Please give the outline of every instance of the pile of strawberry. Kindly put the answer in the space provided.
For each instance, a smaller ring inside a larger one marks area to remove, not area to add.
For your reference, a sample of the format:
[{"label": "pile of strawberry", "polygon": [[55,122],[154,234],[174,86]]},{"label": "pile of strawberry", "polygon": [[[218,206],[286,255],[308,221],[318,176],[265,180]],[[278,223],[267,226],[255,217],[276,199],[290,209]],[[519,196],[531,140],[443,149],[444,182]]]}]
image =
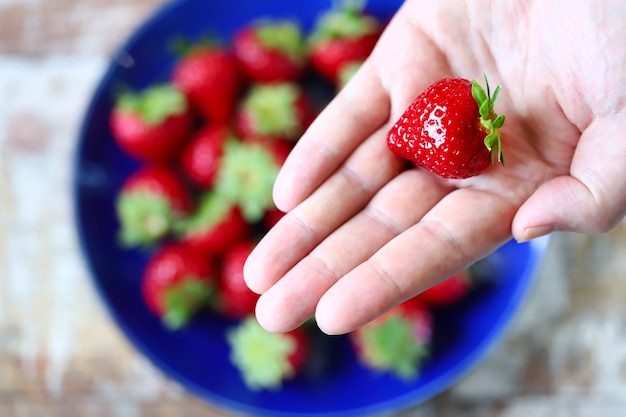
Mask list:
[{"label": "pile of strawberry", "polygon": [[[372,50],[382,30],[382,25],[377,19],[353,8],[327,10],[319,19],[312,33],[306,35],[295,21],[263,19],[241,29],[228,45],[210,43],[187,46],[174,67],[169,78],[140,91],[126,92],[119,97],[110,115],[111,132],[120,149],[141,163],[123,184],[116,199],[120,244],[127,248],[149,249],[150,258],[140,279],[146,306],[171,330],[182,329],[196,314],[218,314],[234,320],[235,325],[225,336],[231,348],[231,361],[241,372],[242,378],[251,389],[276,388],[303,369],[311,352],[307,325],[283,335],[267,333],[254,319],[254,309],[258,296],[247,288],[243,279],[243,265],[259,238],[281,218],[282,214],[272,204],[272,187],[279,169],[293,146],[325,103],[314,103],[306,87],[312,78],[337,90],[342,87]],[[416,376],[423,360],[427,357],[432,325],[430,306],[448,304],[462,298],[470,287],[465,275],[459,275],[405,303],[381,318],[350,335],[356,355],[369,367],[407,377]]]}]

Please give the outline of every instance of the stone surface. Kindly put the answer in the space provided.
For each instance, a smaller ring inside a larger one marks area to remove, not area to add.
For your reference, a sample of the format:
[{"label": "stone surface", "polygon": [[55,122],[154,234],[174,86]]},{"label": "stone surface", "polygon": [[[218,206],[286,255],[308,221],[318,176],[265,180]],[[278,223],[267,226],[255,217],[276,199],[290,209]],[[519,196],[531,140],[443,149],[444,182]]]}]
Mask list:
[{"label": "stone surface", "polygon": [[[91,0],[79,2],[67,0],[0,0],[0,415],[4,417],[59,416],[121,417],[218,416],[225,415],[185,393],[177,384],[167,380],[127,343],[110,319],[97,298],[80,255],[73,226],[70,189],[76,135],[88,100],[107,63],[107,59],[126,36],[164,1]],[[626,226],[622,223],[611,233],[598,236],[555,234],[535,287],[504,340],[478,368],[456,386],[417,408],[400,413],[406,417],[626,417]]]}]

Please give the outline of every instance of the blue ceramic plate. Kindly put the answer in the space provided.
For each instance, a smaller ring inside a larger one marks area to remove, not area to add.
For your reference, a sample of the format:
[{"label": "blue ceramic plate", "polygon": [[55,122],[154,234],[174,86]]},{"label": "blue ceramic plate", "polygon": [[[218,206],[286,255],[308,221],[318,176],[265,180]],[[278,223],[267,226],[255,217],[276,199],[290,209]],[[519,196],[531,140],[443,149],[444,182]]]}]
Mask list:
[{"label": "blue ceramic plate", "polygon": [[[358,416],[396,411],[412,406],[433,396],[457,381],[482,359],[506,329],[529,287],[546,243],[545,239],[529,244],[508,243],[486,260],[487,264],[497,279],[451,311],[437,314],[433,356],[418,379],[409,382],[370,372],[355,361],[345,337],[319,338],[333,354],[318,358],[303,375],[276,392],[252,392],[245,387],[236,369],[229,364],[224,332],[231,322],[213,316],[201,317],[185,330],[173,333],[166,330],[144,305],[140,293],[139,280],[148,255],[139,251],[122,250],[116,243],[117,224],[114,209],[114,199],[122,181],[137,167],[136,163],[123,154],[114,143],[108,128],[108,119],[114,93],[121,86],[140,88],[167,78],[175,60],[166,46],[174,34],[195,38],[209,32],[228,40],[238,28],[255,18],[271,16],[296,18],[308,30],[320,12],[331,6],[331,1],[232,0],[228,1],[184,0],[169,4],[139,29],[115,57],[94,95],[84,121],[76,158],[75,181],[76,220],[83,251],[97,288],[115,320],[135,346],[168,376],[207,402],[225,410],[259,416]],[[368,10],[385,20],[402,4],[400,0],[368,0]]]}]

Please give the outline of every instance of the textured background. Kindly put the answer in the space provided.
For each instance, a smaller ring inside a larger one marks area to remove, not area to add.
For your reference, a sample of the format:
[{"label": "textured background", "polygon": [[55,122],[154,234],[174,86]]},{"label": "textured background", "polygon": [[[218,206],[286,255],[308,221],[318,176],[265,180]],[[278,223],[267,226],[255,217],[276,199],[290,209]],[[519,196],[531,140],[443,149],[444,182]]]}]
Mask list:
[{"label": "textured background", "polygon": [[[72,161],[78,128],[89,98],[115,48],[165,0],[0,0],[0,417],[47,417],[224,416],[205,404],[185,394],[181,388],[167,380],[130,346],[111,322],[95,294],[79,251],[73,226],[70,190]],[[466,380],[426,404],[406,412],[402,416],[455,417],[626,417],[626,229],[622,223],[610,234],[592,237],[569,234],[555,235],[536,286],[503,343]]]}]

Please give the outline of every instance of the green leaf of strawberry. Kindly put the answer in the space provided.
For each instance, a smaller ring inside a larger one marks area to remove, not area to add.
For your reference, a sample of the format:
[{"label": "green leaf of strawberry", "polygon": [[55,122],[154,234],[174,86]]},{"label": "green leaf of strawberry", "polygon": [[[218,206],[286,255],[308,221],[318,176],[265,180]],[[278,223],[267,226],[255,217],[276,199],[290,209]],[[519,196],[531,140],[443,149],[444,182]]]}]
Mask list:
[{"label": "green leaf of strawberry", "polygon": [[203,277],[185,277],[177,284],[169,288],[165,296],[165,311],[162,319],[167,328],[171,330],[176,330],[184,327],[193,316],[202,308],[207,305],[213,293],[213,286],[209,285],[202,281]]},{"label": "green leaf of strawberry", "polygon": [[150,244],[163,237],[168,233],[173,222],[173,213],[171,205],[168,199],[162,196],[149,192],[134,192],[132,193],[122,193],[118,199],[116,207],[118,217],[122,223],[119,235],[120,242],[126,247],[144,246]]},{"label": "green leaf of strawberry", "polygon": [[472,88],[471,89],[472,95],[479,108],[480,119],[481,125],[487,130],[487,135],[484,140],[485,145],[491,154],[491,159],[492,163],[499,162],[504,165],[502,152],[501,139],[499,130],[505,122],[505,115],[497,115],[494,110],[495,102],[500,90],[499,85],[491,96],[489,83],[485,74],[485,80],[487,91],[476,81],[472,79]]},{"label": "green leaf of strawberry", "polygon": [[272,135],[290,137],[300,134],[301,128],[296,110],[296,102],[301,93],[299,87],[293,83],[279,83],[281,84],[263,85],[254,85],[243,102],[242,111],[246,114],[257,133],[263,135]]},{"label": "green leaf of strawberry", "polygon": [[304,60],[306,51],[306,45],[300,28],[296,22],[290,21],[279,21],[277,22],[259,23],[256,29],[256,33],[263,46],[279,51],[285,54],[295,61],[300,62]]},{"label": "green leaf of strawberry", "polygon": [[215,188],[218,194],[239,206],[245,219],[253,223],[262,219],[267,209],[273,207],[272,192],[274,183],[280,167],[277,165],[271,152],[259,144],[242,142],[237,140],[231,140],[225,145],[221,168],[219,172]]},{"label": "green leaf of strawberry", "polygon": [[270,333],[263,329],[254,317],[249,317],[244,320],[236,327],[229,330],[226,337],[231,349],[230,360],[240,371],[246,385],[253,390],[280,388],[284,380],[292,377],[297,372],[289,358],[298,350],[297,339],[287,334],[280,334]]},{"label": "green leaf of strawberry", "polygon": [[140,115],[142,119],[147,125],[152,126],[158,125],[167,119],[170,115],[182,114],[186,112],[188,108],[188,104],[185,95],[176,88],[168,84],[164,84],[151,87],[140,93],[126,92],[120,95],[116,106],[121,110]]},{"label": "green leaf of strawberry", "polygon": [[411,300],[397,306],[381,317],[350,333],[350,339],[356,349],[357,355],[362,362],[372,369],[385,372],[389,372],[404,379],[412,378],[418,375],[423,361],[429,354],[428,346],[430,342],[432,323],[431,313],[418,303]]}]

